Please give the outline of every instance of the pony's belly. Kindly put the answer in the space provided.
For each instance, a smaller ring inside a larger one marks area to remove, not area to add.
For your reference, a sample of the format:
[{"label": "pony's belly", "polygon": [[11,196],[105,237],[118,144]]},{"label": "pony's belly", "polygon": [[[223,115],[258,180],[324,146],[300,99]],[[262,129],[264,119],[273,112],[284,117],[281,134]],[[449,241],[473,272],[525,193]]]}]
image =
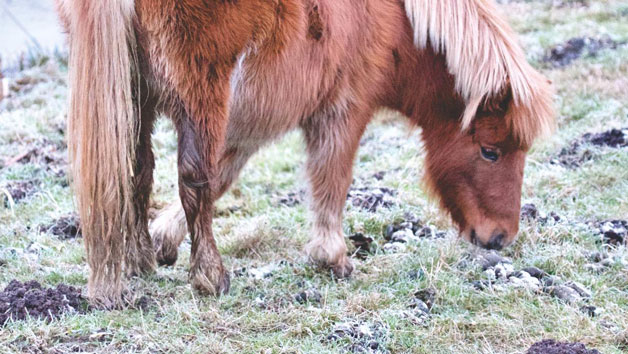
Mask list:
[{"label": "pony's belly", "polygon": [[263,62],[258,58],[242,55],[231,77],[231,93],[229,105],[230,110],[227,137],[227,146],[260,146],[280,137],[287,132],[296,128],[303,119],[309,116],[315,111],[318,104],[317,99],[318,90],[315,82],[319,79],[321,74],[314,69],[305,74],[297,64],[305,62],[293,57],[290,62],[285,61]]}]

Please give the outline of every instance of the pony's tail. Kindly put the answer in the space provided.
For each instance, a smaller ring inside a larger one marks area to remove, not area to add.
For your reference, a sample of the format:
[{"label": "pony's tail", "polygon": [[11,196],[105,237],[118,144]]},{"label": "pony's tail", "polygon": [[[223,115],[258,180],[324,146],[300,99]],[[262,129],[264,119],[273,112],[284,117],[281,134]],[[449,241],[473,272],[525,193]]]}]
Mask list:
[{"label": "pony's tail", "polygon": [[454,78],[456,90],[467,103],[462,119],[462,126],[465,130],[474,118],[479,106],[493,98],[501,97],[509,89],[512,94],[513,101],[506,119],[519,139],[528,145],[536,136],[549,133],[554,127],[553,92],[547,79],[530,66],[510,27],[500,15],[492,0],[404,0],[406,12],[412,26],[415,43],[420,49],[430,45],[435,51],[445,54],[448,69]]},{"label": "pony's tail", "polygon": [[69,35],[70,57],[69,63],[71,92],[68,119],[68,139],[73,183],[91,272],[88,286],[90,297],[107,305],[118,302],[122,288],[121,279],[125,242],[124,234],[132,231],[135,215],[133,204],[133,175],[139,116],[138,108],[134,105],[134,91],[137,87],[135,51],[136,44],[132,24],[135,14],[133,0],[101,1],[57,0],[57,8],[65,22]]}]

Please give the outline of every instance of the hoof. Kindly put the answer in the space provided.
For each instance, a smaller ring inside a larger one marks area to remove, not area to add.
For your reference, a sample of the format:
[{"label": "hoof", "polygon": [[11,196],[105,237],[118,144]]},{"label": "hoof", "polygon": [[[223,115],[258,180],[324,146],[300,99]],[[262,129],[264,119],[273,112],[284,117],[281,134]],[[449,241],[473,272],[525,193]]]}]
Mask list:
[{"label": "hoof", "polygon": [[354,270],[353,265],[349,257],[345,257],[340,260],[337,264],[329,265],[335,277],[340,279],[349,278]]},{"label": "hoof", "polygon": [[161,249],[156,250],[156,259],[159,266],[171,266],[175,264],[178,258],[178,251],[175,247],[175,249],[165,250],[164,247],[159,248]]},{"label": "hoof", "polygon": [[225,295],[229,292],[230,284],[230,275],[222,269],[218,270],[210,270],[206,273],[199,269],[194,269],[190,271],[190,281],[193,287],[199,294],[207,296],[216,296]]}]

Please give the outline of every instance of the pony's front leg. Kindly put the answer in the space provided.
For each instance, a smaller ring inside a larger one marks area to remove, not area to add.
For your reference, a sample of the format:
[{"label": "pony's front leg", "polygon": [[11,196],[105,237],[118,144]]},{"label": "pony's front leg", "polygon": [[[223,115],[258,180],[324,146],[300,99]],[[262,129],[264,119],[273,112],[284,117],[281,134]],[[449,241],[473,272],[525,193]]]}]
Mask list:
[{"label": "pony's front leg", "polygon": [[307,147],[308,160],[307,167],[311,191],[311,206],[314,216],[312,237],[305,250],[310,259],[324,266],[330,267],[336,276],[341,278],[349,276],[353,270],[353,266],[347,254],[347,248],[342,227],[342,216],[348,190],[352,180],[352,167],[355,153],[359,145],[359,141],[370,115],[366,114],[344,114],[340,116],[326,117],[319,116],[311,120],[303,126]]},{"label": "pony's front leg", "polygon": [[204,116],[212,119],[200,119],[193,115],[176,118],[178,134],[178,153],[179,193],[190,233],[192,242],[189,277],[192,286],[202,294],[219,295],[228,291],[230,282],[228,274],[225,270],[212,233],[212,217],[214,196],[216,192],[215,167],[216,159],[224,138],[224,128],[227,119],[226,105],[223,103],[210,106],[202,110]]}]

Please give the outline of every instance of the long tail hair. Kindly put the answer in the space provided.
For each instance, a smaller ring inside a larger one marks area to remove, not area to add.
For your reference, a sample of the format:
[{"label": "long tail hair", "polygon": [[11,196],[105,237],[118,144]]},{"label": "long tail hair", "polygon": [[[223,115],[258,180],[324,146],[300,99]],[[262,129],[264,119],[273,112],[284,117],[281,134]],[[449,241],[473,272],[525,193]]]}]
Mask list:
[{"label": "long tail hair", "polygon": [[465,130],[473,119],[479,106],[488,99],[500,96],[506,88],[511,90],[513,101],[506,118],[506,123],[511,125],[514,133],[523,143],[530,144],[536,136],[547,133],[554,128],[554,113],[552,103],[553,93],[548,80],[530,66],[510,27],[500,16],[492,0],[404,0],[406,12],[413,28],[415,44],[420,48],[431,45],[434,50],[445,55],[448,68],[454,77],[456,90],[467,103],[462,119],[462,126]]},{"label": "long tail hair", "polygon": [[[89,293],[111,294],[115,296],[119,291],[124,245],[124,235],[132,226],[134,221],[133,194],[133,169],[139,119],[133,100],[135,62],[135,40],[132,22],[135,14],[133,0],[102,1],[58,0],[57,6],[69,35],[70,57],[69,61],[71,90],[68,118],[68,140],[73,184],[89,261],[91,268]],[[96,288],[103,285],[109,281],[110,290]]]}]

